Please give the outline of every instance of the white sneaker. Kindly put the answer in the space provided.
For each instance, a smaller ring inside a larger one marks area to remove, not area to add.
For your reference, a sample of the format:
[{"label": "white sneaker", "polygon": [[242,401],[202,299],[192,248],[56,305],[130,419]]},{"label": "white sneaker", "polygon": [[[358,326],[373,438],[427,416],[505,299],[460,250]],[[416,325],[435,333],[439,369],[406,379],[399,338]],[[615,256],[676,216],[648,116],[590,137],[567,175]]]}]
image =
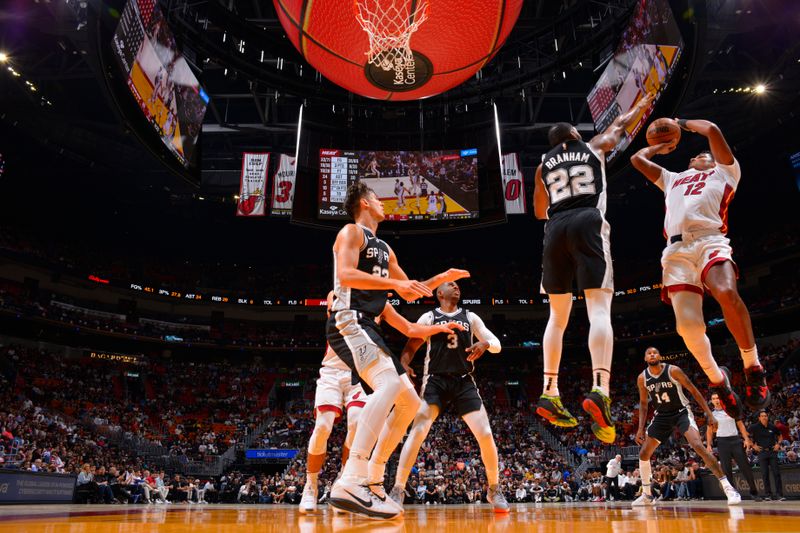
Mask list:
[{"label": "white sneaker", "polygon": [[499,513],[508,513],[510,507],[501,490],[498,485],[493,485],[489,487],[487,494],[487,500],[493,507],[494,512]]},{"label": "white sneaker", "polygon": [[382,499],[366,485],[349,481],[343,477],[332,486],[329,503],[332,507],[371,518],[388,520],[400,515],[396,505],[391,499],[385,496]]},{"label": "white sneaker", "polygon": [[655,502],[652,496],[649,496],[643,493],[632,502],[632,507],[649,506],[653,506]]},{"label": "white sneaker", "polygon": [[394,486],[390,492],[389,497],[403,510],[403,504],[405,496],[403,487],[398,486]]},{"label": "white sneaker", "polygon": [[392,498],[388,497],[382,482],[378,481],[376,482],[368,482],[367,487],[382,501],[391,502],[391,503],[399,513],[405,513],[402,505]]},{"label": "white sneaker", "polygon": [[299,507],[299,511],[302,513],[316,512],[317,508],[318,493],[317,495],[318,488],[315,483],[307,482],[304,489]]},{"label": "white sneaker", "polygon": [[741,496],[736,489],[732,486],[727,486],[724,490],[727,500],[728,505],[739,505],[741,502]]}]

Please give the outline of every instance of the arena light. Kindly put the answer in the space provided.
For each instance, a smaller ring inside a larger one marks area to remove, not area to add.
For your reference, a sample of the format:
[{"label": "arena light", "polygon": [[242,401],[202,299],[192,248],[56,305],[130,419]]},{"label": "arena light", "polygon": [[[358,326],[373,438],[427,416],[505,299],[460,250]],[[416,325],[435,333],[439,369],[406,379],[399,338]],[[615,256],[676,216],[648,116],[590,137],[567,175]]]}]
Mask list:
[{"label": "arena light", "polygon": [[6,52],[0,52],[0,63],[4,63],[8,61],[9,57]]},{"label": "arena light", "polygon": [[756,94],[763,94],[766,90],[766,86],[763,84],[760,84],[756,85],[754,90]]}]

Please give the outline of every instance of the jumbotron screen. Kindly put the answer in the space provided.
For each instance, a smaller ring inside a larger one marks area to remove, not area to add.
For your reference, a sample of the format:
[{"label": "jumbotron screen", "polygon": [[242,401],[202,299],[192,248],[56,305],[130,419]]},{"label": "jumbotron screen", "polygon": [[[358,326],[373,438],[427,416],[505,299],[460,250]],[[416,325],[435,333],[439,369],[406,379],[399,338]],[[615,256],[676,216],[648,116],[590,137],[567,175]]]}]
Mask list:
[{"label": "jumbotron screen", "polygon": [[617,117],[627,112],[647,93],[656,93],[657,97],[634,124],[630,126],[622,140],[608,156],[608,161],[626,149],[645,123],[660,95],[666,87],[678,63],[684,43],[668,2],[664,0],[639,0],[632,17],[611,60],[587,98],[588,104],[598,132],[604,132]]},{"label": "jumbotron screen", "polygon": [[127,77],[127,84],[141,110],[163,142],[185,167],[196,165],[195,152],[209,98],[179,51],[174,37],[156,2],[152,0],[129,0],[123,12],[113,39],[113,48],[118,62]]},{"label": "jumbotron screen", "polygon": [[348,186],[360,179],[374,190],[383,203],[386,219],[399,221],[475,219],[479,217],[478,176],[478,150],[471,149],[427,151],[351,151],[335,149],[320,149],[319,217],[323,219],[347,219],[344,203]]}]

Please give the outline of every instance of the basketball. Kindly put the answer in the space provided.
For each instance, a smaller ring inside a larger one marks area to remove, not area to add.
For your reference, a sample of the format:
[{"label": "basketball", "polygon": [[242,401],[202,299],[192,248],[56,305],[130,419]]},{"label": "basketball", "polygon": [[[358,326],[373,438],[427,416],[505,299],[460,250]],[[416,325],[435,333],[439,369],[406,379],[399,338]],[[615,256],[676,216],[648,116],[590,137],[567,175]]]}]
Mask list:
[{"label": "basketball", "polygon": [[[414,100],[439,94],[465,81],[489,62],[505,41],[515,24],[523,4],[523,0],[439,0],[424,2],[408,2],[404,0],[332,0],[324,2],[307,2],[300,0],[273,0],[279,19],[289,38],[304,58],[326,78],[348,90],[367,97],[384,100]],[[391,39],[386,35],[411,31],[409,46],[414,58],[403,62],[390,53],[402,44],[396,39]],[[389,48],[389,57],[370,58],[371,39],[358,17],[376,33],[384,35],[383,46]],[[406,21],[416,19],[418,26],[413,30]]]},{"label": "basketball", "polygon": [[647,130],[646,135],[647,142],[651,146],[666,143],[679,143],[681,135],[681,129],[675,120],[668,118],[659,118],[651,123]]}]

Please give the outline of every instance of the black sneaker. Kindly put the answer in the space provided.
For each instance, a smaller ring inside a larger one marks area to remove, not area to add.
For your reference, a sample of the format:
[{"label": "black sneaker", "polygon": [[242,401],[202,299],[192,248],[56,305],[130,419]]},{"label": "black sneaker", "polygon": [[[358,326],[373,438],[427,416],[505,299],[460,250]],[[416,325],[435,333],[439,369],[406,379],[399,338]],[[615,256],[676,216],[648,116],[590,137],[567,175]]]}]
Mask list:
[{"label": "black sneaker", "polygon": [[763,498],[761,496],[757,495],[753,495],[752,497],[753,501],[758,502],[762,502],[763,500]]},{"label": "black sneaker", "polygon": [[766,373],[761,365],[745,369],[745,396],[744,400],[745,404],[753,410],[759,410],[767,406],[771,400],[771,396],[766,379]]},{"label": "black sneaker", "polygon": [[711,384],[710,389],[712,394],[716,393],[718,396],[725,412],[735,420],[741,419],[742,413],[741,402],[738,396],[731,387],[730,382],[730,371],[725,367],[720,367],[724,378],[722,382],[718,384]]}]

